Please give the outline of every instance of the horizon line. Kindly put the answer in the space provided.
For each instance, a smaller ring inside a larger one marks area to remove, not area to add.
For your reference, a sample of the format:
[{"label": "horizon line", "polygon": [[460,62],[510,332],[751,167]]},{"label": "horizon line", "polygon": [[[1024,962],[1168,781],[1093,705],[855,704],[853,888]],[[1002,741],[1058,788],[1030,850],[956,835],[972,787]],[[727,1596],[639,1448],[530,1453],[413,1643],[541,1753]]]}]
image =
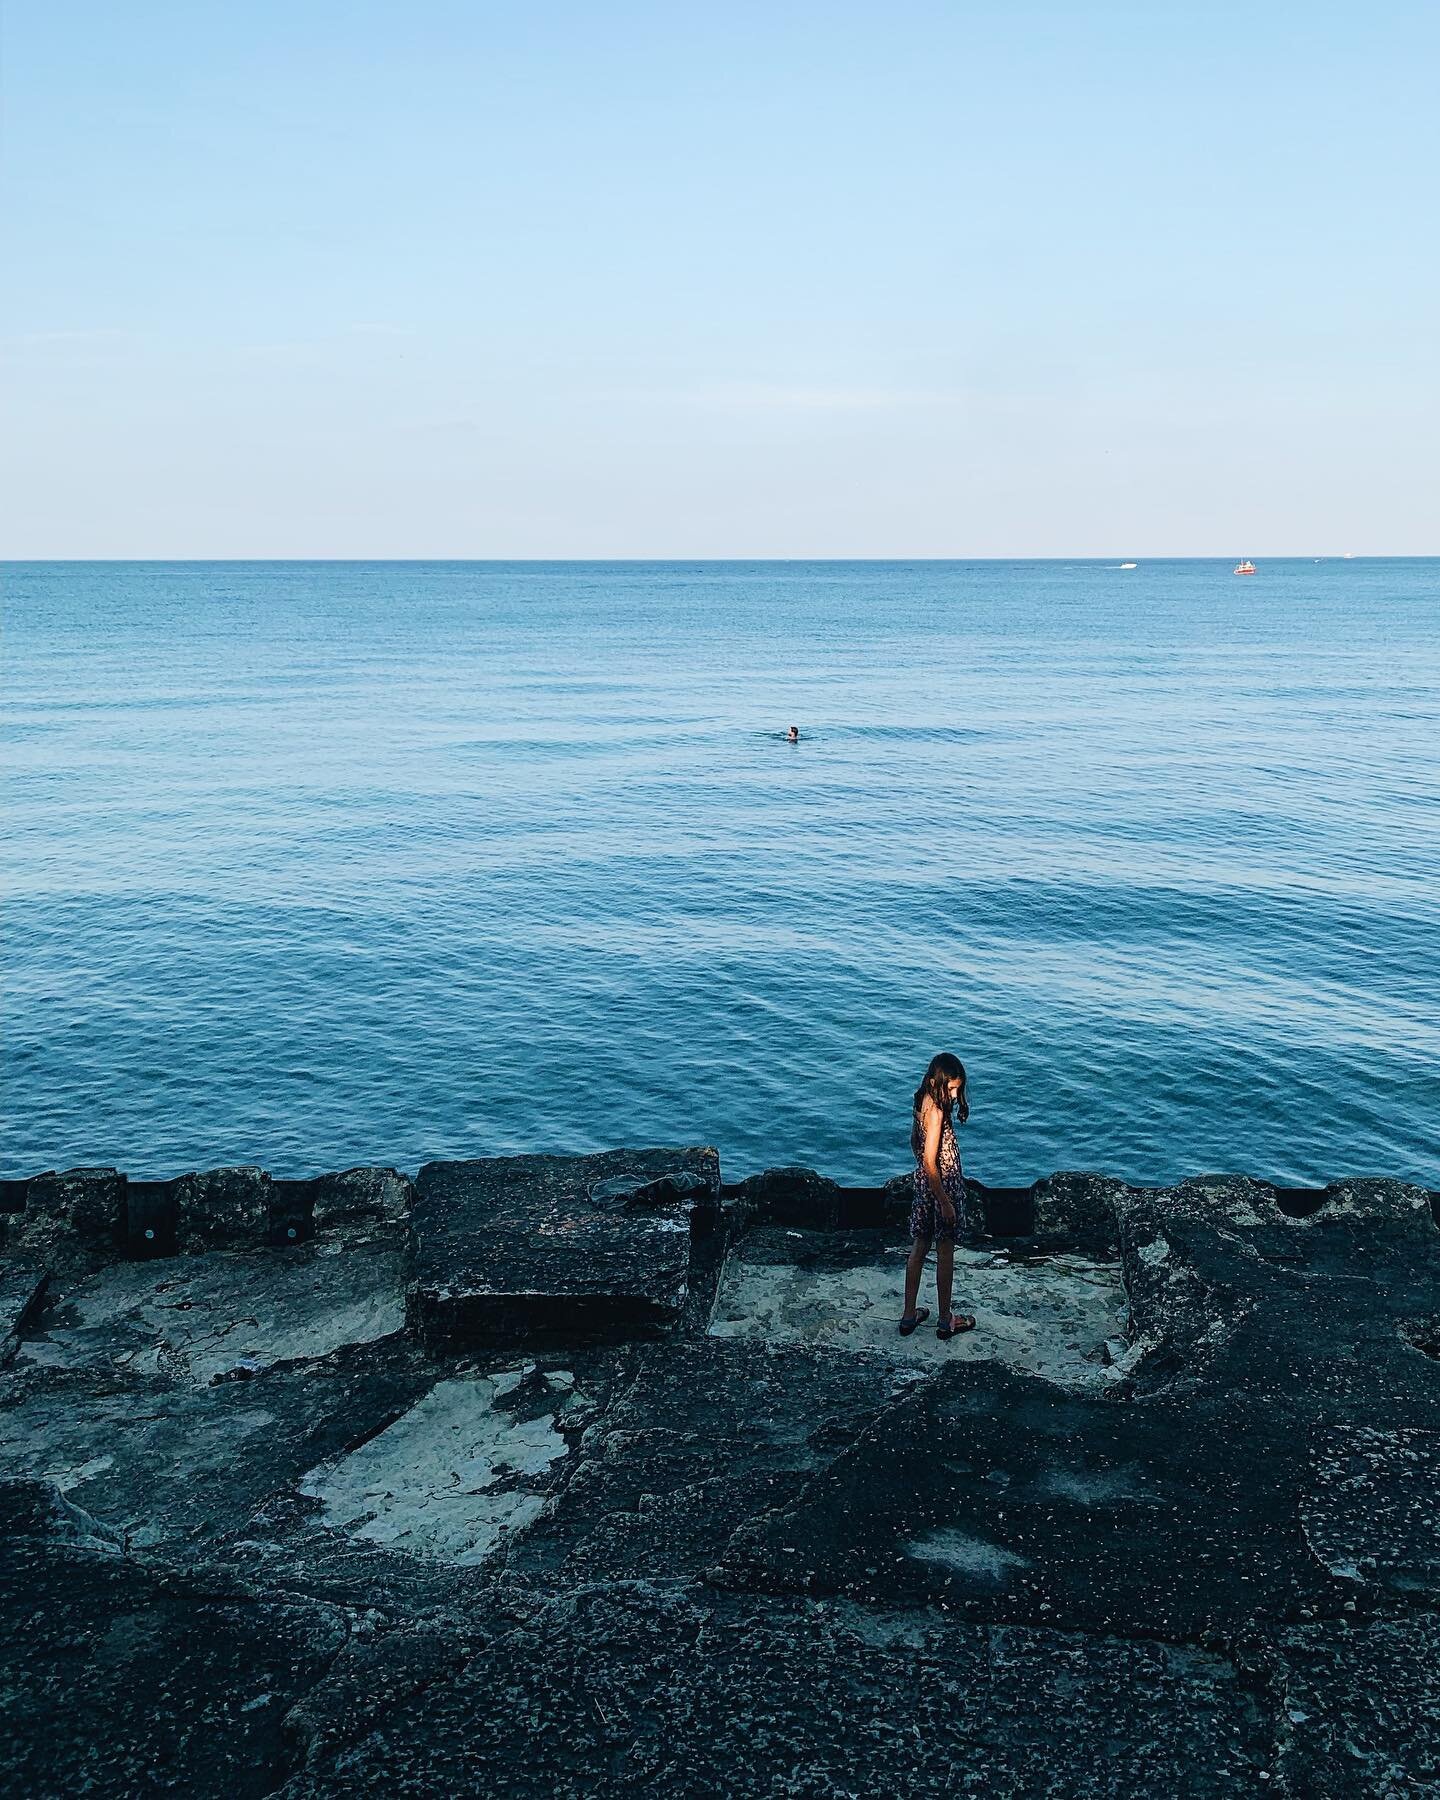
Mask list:
[{"label": "horizon line", "polygon": [[[419,565],[454,563],[484,565],[515,564],[594,565],[752,564],[1017,563],[1108,563],[1116,559],[1138,566],[1145,562],[1225,562],[1238,554],[1232,550],[1198,553],[1083,553],[960,555],[745,555],[455,556],[433,555],[397,556],[332,555],[182,556],[38,556],[0,555],[0,567],[33,564],[49,564],[71,566],[172,564],[176,565],[287,564],[376,564]],[[1308,550],[1261,553],[1261,561],[1331,561],[1440,560],[1440,550],[1425,552],[1317,552]],[[1244,559],[1255,560],[1251,553],[1241,553]]]}]

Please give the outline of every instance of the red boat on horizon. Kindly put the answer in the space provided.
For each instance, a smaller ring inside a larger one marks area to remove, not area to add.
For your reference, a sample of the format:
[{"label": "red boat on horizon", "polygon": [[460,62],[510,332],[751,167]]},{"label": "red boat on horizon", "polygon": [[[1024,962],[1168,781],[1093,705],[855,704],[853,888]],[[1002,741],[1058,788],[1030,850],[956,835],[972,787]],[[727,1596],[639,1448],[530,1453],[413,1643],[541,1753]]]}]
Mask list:
[{"label": "red boat on horizon", "polygon": [[1248,559],[1243,559],[1232,572],[1237,575],[1255,575],[1256,567],[1253,562]]}]

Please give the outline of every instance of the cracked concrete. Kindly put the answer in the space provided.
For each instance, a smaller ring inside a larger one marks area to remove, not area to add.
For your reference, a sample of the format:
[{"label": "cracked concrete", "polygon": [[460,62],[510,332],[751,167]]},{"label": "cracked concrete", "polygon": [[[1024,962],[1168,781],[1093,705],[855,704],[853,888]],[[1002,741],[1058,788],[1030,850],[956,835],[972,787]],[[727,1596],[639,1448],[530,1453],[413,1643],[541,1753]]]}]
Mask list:
[{"label": "cracked concrete", "polygon": [[931,1317],[907,1339],[897,1334],[907,1244],[876,1244],[869,1233],[841,1241],[845,1250],[830,1249],[831,1235],[785,1227],[750,1233],[728,1258],[708,1329],[718,1337],[754,1337],[882,1356],[904,1364],[936,1368],[956,1362],[997,1361],[1074,1390],[1101,1391],[1114,1380],[1112,1342],[1122,1354],[1128,1305],[1118,1265],[1063,1253],[1014,1261],[1002,1250],[956,1249],[954,1306],[976,1317],[976,1329],[946,1342],[934,1336],[938,1313],[933,1288],[933,1264],[921,1295]]},{"label": "cracked concrete", "polygon": [[[944,1791],[1122,1799],[1271,1793],[1293,1800],[1400,1800],[1439,1782],[1440,1559],[1433,1498],[1440,1472],[1439,1237],[1431,1196],[1399,1182],[1350,1181],[1298,1196],[1240,1176],[1204,1176],[1162,1192],[1073,1172],[985,1200],[998,1235],[961,1251],[956,1294],[981,1329],[949,1343],[894,1332],[904,1235],[894,1190],[842,1190],[807,1171],[771,1171],[723,1197],[712,1152],[660,1150],[457,1165],[409,1180],[391,1169],[277,1184],[254,1168],[132,1186],[100,1167],[19,1183],[35,1211],[8,1218],[0,1290],[0,1786],[19,1795],[402,1796],[419,1794],[821,1796]],[[167,1231],[211,1252],[167,1256]]]},{"label": "cracked concrete", "polygon": [[545,1478],[568,1451],[556,1412],[584,1407],[586,1401],[567,1370],[558,1379],[534,1378],[535,1399],[521,1405],[534,1370],[532,1365],[485,1376],[465,1376],[439,1382],[397,1421],[357,1449],[302,1478],[298,1491],[322,1502],[324,1524],[380,1545],[465,1566],[484,1563],[507,1538],[538,1518],[544,1506]]},{"label": "cracked concrete", "polygon": [[344,1346],[370,1343],[404,1329],[400,1251],[387,1242],[340,1242],[276,1251],[260,1263],[254,1255],[224,1251],[140,1263],[118,1262],[65,1287],[19,1348],[21,1361],[55,1368],[127,1371],[139,1375],[163,1374],[201,1386],[230,1375],[241,1379],[282,1363],[321,1358]]}]

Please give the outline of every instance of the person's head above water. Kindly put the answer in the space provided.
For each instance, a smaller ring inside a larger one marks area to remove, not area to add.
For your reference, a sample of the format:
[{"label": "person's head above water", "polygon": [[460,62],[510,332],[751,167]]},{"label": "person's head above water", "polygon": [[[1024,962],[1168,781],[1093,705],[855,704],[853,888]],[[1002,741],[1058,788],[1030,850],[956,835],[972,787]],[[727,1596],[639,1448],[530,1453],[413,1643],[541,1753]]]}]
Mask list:
[{"label": "person's head above water", "polygon": [[787,736],[788,740],[792,742],[798,741],[800,735],[798,726],[792,724],[788,727]]}]

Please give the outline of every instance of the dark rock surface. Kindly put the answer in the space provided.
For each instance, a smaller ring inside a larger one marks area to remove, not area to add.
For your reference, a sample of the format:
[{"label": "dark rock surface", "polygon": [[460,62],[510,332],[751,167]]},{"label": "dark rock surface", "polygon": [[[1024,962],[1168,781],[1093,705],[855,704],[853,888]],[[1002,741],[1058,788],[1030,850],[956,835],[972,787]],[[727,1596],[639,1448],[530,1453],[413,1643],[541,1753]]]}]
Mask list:
[{"label": "dark rock surface", "polygon": [[410,1219],[412,1251],[408,1301],[413,1321],[428,1344],[492,1342],[544,1332],[563,1334],[642,1331],[675,1323],[688,1292],[691,1234],[697,1216],[712,1213],[719,1202],[719,1159],[712,1149],[646,1149],[579,1158],[536,1156],[426,1165],[419,1173]]},{"label": "dark rock surface", "polygon": [[409,1216],[414,1196],[414,1186],[408,1176],[392,1168],[360,1167],[341,1172],[319,1176],[312,1183],[312,1221],[316,1230],[322,1232],[362,1222],[403,1226]]},{"label": "dark rock surface", "polygon": [[239,1166],[183,1175],[177,1185],[177,1235],[180,1251],[197,1251],[217,1247],[250,1248],[266,1243],[269,1233],[271,1176],[266,1172],[253,1166]]},{"label": "dark rock surface", "polygon": [[24,1209],[7,1217],[4,1241],[5,1255],[32,1261],[54,1270],[86,1266],[114,1251],[124,1230],[124,1176],[110,1167],[81,1167],[59,1173],[47,1172],[25,1182]]},{"label": "dark rock surface", "polygon": [[893,1632],[829,1609],[720,1604],[708,1594],[639,1582],[559,1594],[457,1675],[396,1708],[344,1758],[307,1772],[282,1790],[287,1800],[378,1794],[501,1793],[527,1796],[645,1793],[748,1797],[963,1793],[1104,1796],[1119,1792],[1229,1796],[1248,1791],[1261,1768],[1265,1736],[1239,1676],[1223,1659],[1185,1647],[919,1622]]},{"label": "dark rock surface", "polygon": [[866,1795],[1398,1797],[1440,1784],[1440,1239],[1430,1195],[1401,1183],[1357,1180],[1303,1194],[1223,1175],[1152,1191],[1081,1173],[980,1196],[993,1237],[959,1257],[985,1329],[948,1346],[879,1330],[903,1254],[902,1190],[842,1190],[811,1171],[778,1170],[722,1193],[714,1152],[661,1150],[455,1164],[274,1182],[256,1168],[135,1185],[106,1170],[28,1182],[0,1264],[0,1791],[18,1796],[245,1795]]},{"label": "dark rock surface", "polygon": [[48,1283],[48,1276],[44,1269],[18,1262],[0,1263],[0,1370],[14,1361],[19,1345],[19,1333],[28,1320],[37,1315]]},{"label": "dark rock surface", "polygon": [[756,1221],[816,1227],[836,1226],[839,1222],[843,1190],[835,1183],[806,1167],[789,1167],[768,1170],[746,1179],[733,1190],[734,1199],[752,1210]]},{"label": "dark rock surface", "polygon": [[282,1725],[289,1707],[318,1680],[347,1640],[347,1622],[330,1608],[273,1597],[210,1593],[207,1583],[141,1565],[98,1537],[81,1535],[58,1507],[47,1506],[43,1497],[26,1508],[0,1502],[0,1682],[6,1730],[0,1761],[6,1794],[43,1796],[132,1795],[168,1790],[257,1797],[273,1791],[290,1761]]}]

